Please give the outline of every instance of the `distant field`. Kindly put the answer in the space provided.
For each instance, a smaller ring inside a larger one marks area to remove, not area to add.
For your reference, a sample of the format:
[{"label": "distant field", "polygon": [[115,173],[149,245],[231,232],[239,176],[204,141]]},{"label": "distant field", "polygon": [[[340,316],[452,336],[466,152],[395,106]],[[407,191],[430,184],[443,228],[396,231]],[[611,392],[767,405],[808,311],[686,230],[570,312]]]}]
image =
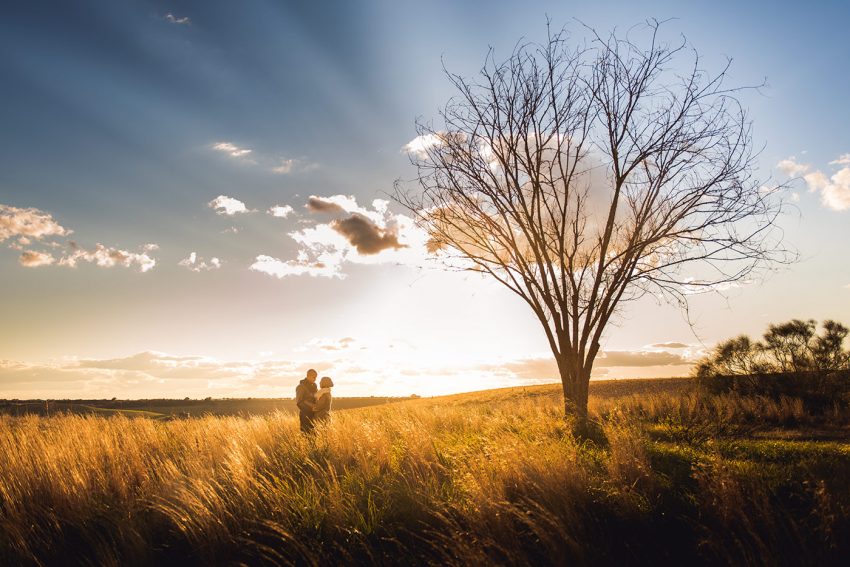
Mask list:
[{"label": "distant field", "polygon": [[239,403],[278,403],[282,400],[204,400],[204,416],[188,419],[132,419],[127,412],[193,407],[185,401],[151,401],[148,407],[86,405],[84,412],[0,417],[0,565],[323,565],[327,564],[426,565],[845,565],[850,552],[850,405],[844,398],[822,411],[814,411],[801,399],[710,395],[692,390],[687,379],[602,381],[592,384],[590,410],[596,428],[576,437],[571,420],[564,419],[559,385],[541,385],[375,404],[338,412],[310,438],[300,434],[296,416],[283,411],[247,416],[214,415],[208,408],[240,412]]},{"label": "distant field", "polygon": [[[79,414],[122,415],[128,417],[144,417],[156,419],[167,419],[191,417],[198,417],[209,414],[219,416],[247,416],[268,414],[276,411],[296,413],[297,409],[292,399],[247,398],[240,399],[179,400],[175,399],[127,400],[0,400],[0,415],[34,415],[47,416],[65,413]],[[334,410],[344,410],[379,405],[406,400],[412,398],[366,397],[334,398]]]},{"label": "distant field", "polygon": [[[243,398],[239,399],[202,399],[100,400],[0,400],[0,415],[35,415],[46,416],[64,413],[110,415],[122,415],[128,417],[145,417],[155,419],[168,419],[186,417],[198,417],[208,414],[222,416],[239,415],[243,416],[262,415],[278,411],[296,413],[297,409],[293,399],[277,398]],[[603,398],[629,395],[679,392],[691,386],[692,380],[688,378],[658,379],[600,380],[591,382],[591,395]],[[334,399],[334,410],[342,410],[360,408],[415,399],[407,397],[351,397]],[[465,395],[476,397],[509,389],[524,395],[560,396],[561,391],[559,383],[532,387],[473,392]]]}]

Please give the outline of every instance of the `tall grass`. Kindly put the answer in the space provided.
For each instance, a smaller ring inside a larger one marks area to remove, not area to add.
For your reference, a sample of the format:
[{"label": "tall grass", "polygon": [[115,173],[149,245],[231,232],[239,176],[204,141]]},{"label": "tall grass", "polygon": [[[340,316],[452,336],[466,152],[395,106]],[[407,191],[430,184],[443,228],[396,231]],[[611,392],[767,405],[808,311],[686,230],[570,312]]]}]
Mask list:
[{"label": "tall grass", "polygon": [[[562,418],[556,389],[541,389],[520,394],[507,391],[407,402],[386,407],[339,412],[310,439],[300,435],[295,417],[282,413],[250,418],[209,417],[166,422],[118,417],[65,416],[0,418],[0,564],[250,564],[407,563],[520,565],[664,560],[697,563],[830,563],[848,551],[850,528],[850,450],[842,443],[753,439],[751,423],[800,424],[811,418],[793,402],[664,394],[591,401],[603,435],[596,442],[573,437],[571,425]],[[832,420],[846,423],[846,408],[837,407]]]}]

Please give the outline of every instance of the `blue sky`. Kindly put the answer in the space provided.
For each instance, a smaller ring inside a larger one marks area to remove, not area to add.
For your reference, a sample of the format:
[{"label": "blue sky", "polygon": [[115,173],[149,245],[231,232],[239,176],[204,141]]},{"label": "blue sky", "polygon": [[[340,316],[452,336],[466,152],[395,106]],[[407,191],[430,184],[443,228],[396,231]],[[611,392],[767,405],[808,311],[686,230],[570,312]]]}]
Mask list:
[{"label": "blue sky", "polygon": [[[521,38],[543,39],[546,17],[583,37],[580,21],[601,31],[625,29],[648,18],[669,19],[662,31],[671,41],[684,33],[711,70],[733,57],[732,82],[767,86],[741,95],[753,121],[762,177],[786,183],[790,176],[811,176],[791,182],[785,195],[792,209],[782,221],[788,243],[800,251],[801,262],[723,297],[699,297],[693,301],[696,337],[676,310],[645,301],[624,314],[603,345],[609,352],[645,353],[630,366],[601,366],[602,376],[681,374],[701,349],[737,332],[760,333],[768,323],[798,317],[850,319],[850,211],[835,206],[843,196],[842,157],[850,152],[848,3],[840,2],[321,2],[6,2],[0,25],[0,203],[7,211],[37,209],[64,229],[35,242],[57,259],[52,264],[26,267],[21,255],[31,247],[8,235],[0,245],[2,271],[0,396],[239,395],[286,395],[307,365],[323,365],[349,393],[434,393],[547,379],[544,338],[519,302],[493,284],[469,276],[415,268],[404,256],[380,262],[345,261],[336,277],[293,275],[280,278],[250,268],[260,256],[293,262],[301,245],[290,234],[311,228],[316,221],[304,208],[308,197],[352,196],[359,208],[379,216],[372,200],[385,198],[396,179],[415,175],[402,148],[415,136],[415,119],[432,117],[453,93],[440,66],[467,76],[476,73],[491,45],[499,59]],[[219,195],[243,202],[248,212],[229,215],[208,205]],[[674,341],[692,345],[686,352],[667,352],[650,345]],[[285,218],[266,213],[274,205],[294,208]],[[121,252],[98,266],[97,244],[103,254]],[[76,252],[76,262],[58,263]]]}]

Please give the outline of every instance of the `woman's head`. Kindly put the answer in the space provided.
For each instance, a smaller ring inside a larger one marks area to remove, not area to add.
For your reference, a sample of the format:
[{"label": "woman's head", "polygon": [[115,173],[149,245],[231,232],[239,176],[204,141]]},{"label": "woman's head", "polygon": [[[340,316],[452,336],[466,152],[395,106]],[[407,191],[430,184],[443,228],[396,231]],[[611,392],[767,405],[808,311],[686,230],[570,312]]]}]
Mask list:
[{"label": "woman's head", "polygon": [[335,386],[331,378],[326,376],[321,378],[320,383],[320,387],[322,388],[331,387]]}]

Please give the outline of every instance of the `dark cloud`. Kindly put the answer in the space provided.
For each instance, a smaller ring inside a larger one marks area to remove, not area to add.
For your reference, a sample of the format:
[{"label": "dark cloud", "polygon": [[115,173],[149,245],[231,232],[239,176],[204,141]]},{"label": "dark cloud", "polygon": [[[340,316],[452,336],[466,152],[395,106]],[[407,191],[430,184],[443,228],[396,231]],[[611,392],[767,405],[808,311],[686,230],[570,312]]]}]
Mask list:
[{"label": "dark cloud", "polygon": [[679,349],[687,348],[691,345],[679,342],[667,342],[665,343],[661,343],[650,345],[654,348]]},{"label": "dark cloud", "polygon": [[334,202],[317,197],[312,196],[308,198],[306,207],[309,211],[315,213],[338,214],[342,214],[346,212],[344,208],[338,204]]},{"label": "dark cloud", "polygon": [[330,225],[334,230],[345,237],[357,250],[362,255],[374,255],[388,249],[398,249],[406,246],[399,243],[397,234],[390,230],[381,228],[365,216],[355,213],[348,218],[336,220]]}]

